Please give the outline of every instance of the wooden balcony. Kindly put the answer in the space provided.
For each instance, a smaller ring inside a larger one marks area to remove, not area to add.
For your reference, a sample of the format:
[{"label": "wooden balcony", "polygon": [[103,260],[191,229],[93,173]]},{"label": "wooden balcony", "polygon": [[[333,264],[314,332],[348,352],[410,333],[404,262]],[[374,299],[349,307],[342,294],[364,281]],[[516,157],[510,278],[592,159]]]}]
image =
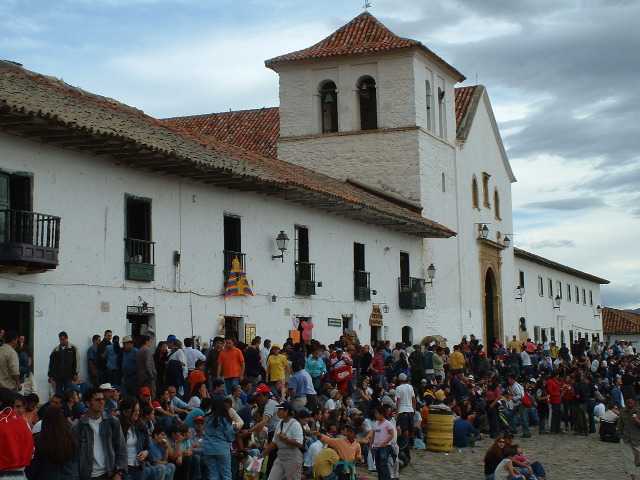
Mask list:
[{"label": "wooden balcony", "polygon": [[295,294],[302,296],[310,296],[316,294],[315,267],[315,263],[301,262],[295,262]]},{"label": "wooden balcony", "polygon": [[0,213],[0,270],[21,273],[37,273],[56,268],[58,264],[58,258],[60,234],[60,217],[35,212],[9,209],[2,209]]},{"label": "wooden balcony", "polygon": [[403,278],[402,277],[398,279],[399,289],[399,304],[401,309],[426,309],[426,303],[425,280],[426,279],[409,277]]},{"label": "wooden balcony", "polygon": [[129,238],[125,238],[125,273],[126,279],[137,281],[150,282],[154,280],[155,258],[155,242],[144,240]]},{"label": "wooden balcony", "polygon": [[354,299],[357,301],[369,301],[371,297],[370,280],[370,273],[365,271],[354,271]]}]

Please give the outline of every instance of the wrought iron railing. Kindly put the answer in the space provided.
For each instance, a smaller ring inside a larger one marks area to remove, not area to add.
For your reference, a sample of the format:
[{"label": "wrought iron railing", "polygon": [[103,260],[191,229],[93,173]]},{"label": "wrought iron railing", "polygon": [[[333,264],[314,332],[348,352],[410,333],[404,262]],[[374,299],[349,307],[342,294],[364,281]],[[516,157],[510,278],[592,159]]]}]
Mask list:
[{"label": "wrought iron railing", "polygon": [[365,271],[354,271],[354,296],[355,300],[360,301],[366,301],[370,300],[371,291],[370,288],[370,273]]},{"label": "wrought iron railing", "polygon": [[51,249],[58,249],[60,237],[60,217],[29,211],[6,209],[0,210],[0,243],[5,243],[24,244]]},{"label": "wrought iron railing", "polygon": [[151,241],[129,238],[125,238],[125,262],[132,264],[138,264],[155,265],[155,242]]},{"label": "wrought iron railing", "polygon": [[316,291],[315,270],[315,264],[307,262],[295,262],[295,294],[305,296],[315,295]]},{"label": "wrought iron railing", "polygon": [[398,279],[399,289],[399,298],[400,308],[407,309],[424,309],[426,306],[426,295],[425,286],[426,282],[424,278],[405,277],[401,277]]}]

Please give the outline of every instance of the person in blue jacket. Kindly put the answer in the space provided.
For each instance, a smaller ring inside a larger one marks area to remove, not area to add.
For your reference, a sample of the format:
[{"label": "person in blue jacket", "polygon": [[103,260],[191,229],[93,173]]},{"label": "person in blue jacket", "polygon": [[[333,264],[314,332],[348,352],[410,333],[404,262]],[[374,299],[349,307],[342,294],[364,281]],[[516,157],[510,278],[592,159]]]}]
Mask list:
[{"label": "person in blue jacket", "polygon": [[236,432],[233,426],[228,412],[228,408],[224,402],[224,397],[217,396],[212,399],[211,409],[206,416],[204,432],[204,438],[202,444],[202,459],[207,468],[209,480],[232,480],[231,463],[231,445],[235,438]]}]

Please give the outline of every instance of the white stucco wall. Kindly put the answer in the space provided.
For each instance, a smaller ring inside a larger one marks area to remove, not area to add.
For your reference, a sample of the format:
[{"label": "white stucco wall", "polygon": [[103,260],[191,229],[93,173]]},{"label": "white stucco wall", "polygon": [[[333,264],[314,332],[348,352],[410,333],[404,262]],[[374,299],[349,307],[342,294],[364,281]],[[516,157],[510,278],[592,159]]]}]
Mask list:
[{"label": "white stucco wall", "polygon": [[343,135],[327,135],[304,138],[281,140],[278,145],[278,157],[286,161],[302,165],[336,178],[344,179],[351,178],[376,188],[390,192],[416,202],[420,202],[419,167],[419,154],[418,129],[398,131],[372,131]]},{"label": "white stucco wall", "polygon": [[[478,336],[484,340],[484,314],[483,307],[484,285],[484,272],[480,272],[480,264],[478,242],[478,223],[487,223],[490,230],[489,239],[497,242],[499,233],[502,239],[507,233],[513,239],[511,196],[511,181],[502,159],[498,143],[493,131],[487,107],[483,99],[479,105],[466,141],[459,145],[457,155],[458,208],[460,219],[458,230],[458,240],[460,244],[460,255],[462,291],[461,304],[465,325]],[[501,254],[502,304],[503,330],[506,336],[516,332],[517,320],[513,312],[512,293],[515,287],[513,272],[513,249],[503,249]],[[485,207],[482,200],[482,172],[491,174],[489,185],[491,208]],[[475,174],[479,184],[479,208],[474,208],[472,200],[472,179]],[[493,202],[493,191],[497,187],[500,197],[500,219],[496,218]]]},{"label": "white stucco wall", "polygon": [[[57,332],[65,329],[84,357],[91,335],[109,329],[122,336],[129,333],[126,317],[126,306],[139,304],[139,296],[155,308],[155,326],[158,339],[174,333],[180,336],[200,335],[205,341],[217,334],[220,315],[242,315],[247,323],[256,323],[258,335],[282,343],[296,316],[312,316],[315,326],[313,336],[323,342],[334,342],[341,333],[341,328],[328,326],[327,319],[352,314],[354,327],[363,342],[368,343],[370,338],[369,317],[373,303],[387,303],[391,311],[383,316],[389,340],[400,341],[402,326],[412,326],[415,339],[427,334],[427,318],[433,312],[400,310],[398,304],[399,251],[410,252],[412,276],[423,277],[422,240],[269,197],[212,187],[172,177],[140,172],[114,165],[109,159],[60,149],[1,134],[2,170],[32,172],[34,176],[33,203],[35,211],[61,216],[60,265],[54,270],[40,274],[0,276],[0,298],[32,298],[34,311],[34,351],[37,380],[42,392],[45,388],[48,355],[57,342]],[[124,281],[124,199],[126,193],[151,198],[153,239],[156,243],[154,283]],[[256,297],[223,299],[223,213],[237,214],[242,217],[242,245],[247,257],[247,273]],[[324,283],[312,298],[294,296],[294,228],[296,224],[308,226],[310,234],[310,260],[316,263],[316,280]],[[353,242],[366,244],[366,267],[371,273],[371,287],[377,291],[371,302],[354,302],[353,297]],[[270,257],[277,253],[274,238],[280,230],[286,231],[291,240],[284,264]],[[178,273],[173,264],[174,250],[182,251],[182,259]],[[100,311],[103,301],[110,311]],[[274,293],[278,301],[270,302]]]},{"label": "white stucco wall", "polygon": [[[590,340],[593,334],[599,334],[603,338],[601,316],[597,316],[597,306],[601,304],[600,285],[596,283],[538,264],[516,256],[515,261],[515,270],[516,276],[521,269],[525,274],[525,295],[522,302],[514,302],[516,316],[526,318],[527,331],[525,335],[534,339],[534,327],[547,328],[555,328],[556,342],[560,342],[561,336],[560,332],[564,331],[566,344],[569,344],[569,333],[572,329],[574,333],[574,339],[578,340],[578,331]],[[548,278],[553,280],[553,297],[557,296],[557,282],[561,280],[563,293],[560,309],[554,309],[554,300],[548,296]],[[544,291],[543,297],[539,295],[538,286],[538,276],[543,277]],[[575,286],[579,287],[580,295],[579,304],[575,300]],[[571,303],[567,298],[567,284],[571,284]],[[586,290],[586,305],[582,302],[582,288]],[[593,291],[593,305],[589,304],[589,291]]]}]

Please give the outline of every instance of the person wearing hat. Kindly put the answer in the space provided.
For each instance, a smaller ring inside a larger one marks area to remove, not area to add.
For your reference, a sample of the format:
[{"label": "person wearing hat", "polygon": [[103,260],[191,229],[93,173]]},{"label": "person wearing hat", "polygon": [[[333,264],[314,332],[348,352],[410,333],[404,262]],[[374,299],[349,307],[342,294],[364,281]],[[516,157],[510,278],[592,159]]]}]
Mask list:
[{"label": "person wearing hat", "polygon": [[257,422],[251,430],[252,433],[257,433],[262,431],[265,426],[267,427],[270,441],[273,434],[278,423],[277,408],[278,404],[272,397],[271,387],[263,383],[257,386],[253,397],[254,401],[263,412],[261,421]]},{"label": "person wearing hat", "polygon": [[304,440],[304,436],[302,426],[294,416],[293,406],[288,402],[282,402],[278,407],[278,416],[280,420],[276,426],[273,442],[265,448],[269,451],[277,449],[277,456],[267,480],[298,480],[302,477],[303,456],[302,451]]},{"label": "person wearing hat", "polygon": [[125,336],[123,339],[122,362],[122,389],[125,396],[135,396],[137,385],[137,365],[136,361],[138,349],[134,347],[132,336]]}]

